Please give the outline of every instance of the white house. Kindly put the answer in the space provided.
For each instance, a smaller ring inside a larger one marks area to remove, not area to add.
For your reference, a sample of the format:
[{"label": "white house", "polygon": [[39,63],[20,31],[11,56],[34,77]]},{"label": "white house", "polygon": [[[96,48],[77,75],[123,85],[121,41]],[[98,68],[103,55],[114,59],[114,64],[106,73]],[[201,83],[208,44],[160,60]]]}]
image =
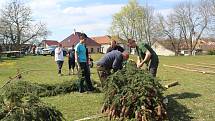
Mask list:
[{"label": "white house", "polygon": [[161,44],[157,41],[152,45],[152,49],[158,54],[156,55],[167,56],[175,56],[175,52],[169,49],[168,49]]}]

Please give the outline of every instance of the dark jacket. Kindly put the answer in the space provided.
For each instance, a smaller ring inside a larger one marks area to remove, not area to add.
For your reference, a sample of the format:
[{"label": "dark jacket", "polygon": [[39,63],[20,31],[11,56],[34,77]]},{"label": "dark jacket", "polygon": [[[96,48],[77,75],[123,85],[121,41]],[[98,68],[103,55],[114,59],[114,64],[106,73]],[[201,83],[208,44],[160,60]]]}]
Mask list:
[{"label": "dark jacket", "polygon": [[101,58],[97,64],[98,65],[106,68],[107,69],[114,69],[112,70],[116,71],[120,69],[122,69],[123,57],[121,52],[117,50],[112,50],[111,52],[107,53]]}]

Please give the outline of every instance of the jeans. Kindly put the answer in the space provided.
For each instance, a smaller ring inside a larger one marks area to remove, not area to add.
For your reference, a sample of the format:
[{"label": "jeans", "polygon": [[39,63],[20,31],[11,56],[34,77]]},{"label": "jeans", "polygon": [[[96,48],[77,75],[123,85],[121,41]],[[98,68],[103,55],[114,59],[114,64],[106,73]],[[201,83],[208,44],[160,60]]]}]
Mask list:
[{"label": "jeans", "polygon": [[150,63],[149,68],[149,72],[153,75],[151,76],[156,77],[158,65],[159,63],[159,61],[157,60],[154,61],[153,59]]},{"label": "jeans", "polygon": [[61,74],[61,71],[64,61],[56,61],[58,68],[58,74]]},{"label": "jeans", "polygon": [[70,59],[68,60],[69,70],[72,68],[74,71],[75,65],[75,60],[74,59]]},{"label": "jeans", "polygon": [[92,85],[92,83],[90,77],[90,73],[89,68],[86,62],[80,62],[79,65],[80,65],[79,74],[80,81],[79,86],[79,92],[82,92],[80,93],[84,92],[84,80],[86,82],[87,90],[88,91],[93,91],[94,89]]}]

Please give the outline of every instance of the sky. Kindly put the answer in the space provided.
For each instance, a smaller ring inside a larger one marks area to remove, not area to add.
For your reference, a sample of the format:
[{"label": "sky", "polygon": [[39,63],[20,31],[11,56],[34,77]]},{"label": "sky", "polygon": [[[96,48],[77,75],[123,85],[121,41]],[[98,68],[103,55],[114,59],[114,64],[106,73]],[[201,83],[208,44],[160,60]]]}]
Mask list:
[{"label": "sky", "polygon": [[[61,41],[73,33],[74,33],[74,30],[78,32],[82,32],[86,33],[89,37],[108,35],[108,30],[111,25],[113,15],[121,10],[121,8],[127,4],[129,0],[20,0],[25,2],[32,9],[33,17],[35,21],[40,21],[46,24],[49,31],[51,31],[51,35],[48,36],[47,39]],[[155,9],[155,11],[165,15],[169,14],[177,3],[185,1],[187,0],[138,0],[138,2],[141,6],[147,4]],[[6,4],[9,0],[0,0],[0,7]],[[193,1],[198,1],[196,0],[190,0]]]}]

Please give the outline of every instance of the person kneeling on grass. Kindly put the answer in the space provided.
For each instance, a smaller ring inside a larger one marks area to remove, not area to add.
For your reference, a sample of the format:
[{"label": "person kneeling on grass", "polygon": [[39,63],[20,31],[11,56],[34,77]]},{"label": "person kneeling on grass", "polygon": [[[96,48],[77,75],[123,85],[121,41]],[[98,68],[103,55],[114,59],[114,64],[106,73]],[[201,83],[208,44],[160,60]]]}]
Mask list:
[{"label": "person kneeling on grass", "polygon": [[117,72],[116,71],[123,68],[123,61],[124,61],[128,60],[129,56],[129,54],[128,53],[124,51],[123,53],[117,50],[112,50],[111,52],[107,53],[101,58],[97,64],[97,69],[100,80],[103,86],[104,84],[104,82],[109,75],[111,74],[111,70],[113,70],[113,72]]},{"label": "person kneeling on grass", "polygon": [[63,51],[62,48],[62,44],[59,44],[57,48],[55,50],[55,60],[57,64],[58,68],[58,75],[61,76],[62,76],[62,72],[61,71],[64,61]]}]

